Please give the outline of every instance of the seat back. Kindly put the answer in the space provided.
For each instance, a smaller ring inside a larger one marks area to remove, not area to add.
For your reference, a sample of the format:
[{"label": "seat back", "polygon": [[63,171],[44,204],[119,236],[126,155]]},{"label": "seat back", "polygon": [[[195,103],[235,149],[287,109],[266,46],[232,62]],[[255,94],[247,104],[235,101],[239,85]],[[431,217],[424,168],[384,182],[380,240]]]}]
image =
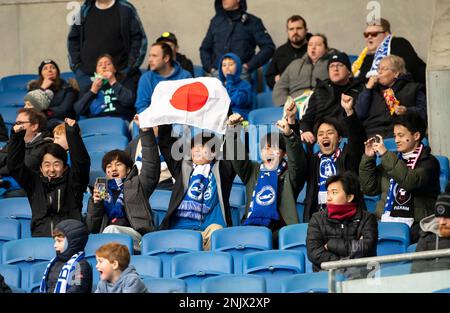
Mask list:
[{"label": "seat back", "polygon": [[158,278],[162,277],[162,262],[160,258],[151,256],[137,255],[132,255],[130,262],[136,269],[136,270],[141,277],[154,277]]},{"label": "seat back", "polygon": [[145,277],[143,280],[149,293],[187,293],[187,286],[185,281],[181,279],[171,278],[160,278]]},{"label": "seat back", "polygon": [[0,264],[0,273],[3,277],[4,279],[6,284],[11,288],[11,287],[20,288],[21,286],[21,272],[20,268],[16,265]]},{"label": "seat back", "polygon": [[282,283],[281,288],[282,293],[328,293],[328,272],[322,271],[324,272],[319,272],[300,274],[293,275],[293,276],[288,278]]},{"label": "seat back", "polygon": [[283,117],[283,108],[281,107],[272,108],[274,107],[271,108],[265,108],[253,110],[249,113],[248,118],[248,122],[251,124],[255,125],[274,124]]},{"label": "seat back", "polygon": [[410,241],[410,231],[408,225],[403,223],[389,222],[378,222],[378,231],[379,235],[377,247],[377,255],[380,256],[386,255],[395,254],[405,253],[409,245]]},{"label": "seat back", "polygon": [[4,76],[1,80],[1,85],[3,89],[3,91],[8,91],[19,90],[26,91],[27,89],[28,82],[35,79],[38,79],[38,76],[34,74],[20,74],[18,75]]},{"label": "seat back", "polygon": [[81,120],[78,122],[81,130],[82,137],[86,137],[102,135],[113,135],[124,136],[128,138],[130,135],[128,130],[127,123],[122,119],[118,117],[98,117],[94,118],[90,118]]},{"label": "seat back", "polygon": [[266,282],[264,278],[260,276],[254,275],[222,275],[205,279],[202,283],[201,290],[204,293],[266,293]]},{"label": "seat back", "polygon": [[29,281],[28,292],[31,293],[39,293],[40,291],[40,285],[44,274],[48,264],[47,262],[41,262],[39,263],[33,264],[30,269],[29,277]]},{"label": "seat back", "polygon": [[128,138],[124,136],[120,135],[95,135],[97,136],[83,137],[83,141],[87,150],[89,153],[96,152],[101,152],[106,153],[112,150],[116,149],[123,150],[127,148],[128,142]]},{"label": "seat back", "polygon": [[313,273],[312,264],[307,257],[306,240],[307,235],[308,223],[300,223],[302,224],[297,224],[285,226],[280,229],[278,238],[279,246],[279,250],[288,250],[299,251],[303,253],[305,258],[305,273]]},{"label": "seat back", "polygon": [[88,241],[85,248],[85,258],[88,260],[93,260],[94,264],[93,268],[95,269],[95,253],[97,249],[106,244],[114,242],[127,246],[131,256],[133,253],[133,241],[131,236],[124,234],[106,233],[108,234],[90,234]]}]

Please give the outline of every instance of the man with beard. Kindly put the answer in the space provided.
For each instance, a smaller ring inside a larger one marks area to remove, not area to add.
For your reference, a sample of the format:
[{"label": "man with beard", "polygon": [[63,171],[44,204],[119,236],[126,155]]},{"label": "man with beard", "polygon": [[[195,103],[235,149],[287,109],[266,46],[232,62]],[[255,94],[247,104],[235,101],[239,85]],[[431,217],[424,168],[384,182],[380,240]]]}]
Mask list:
[{"label": "man with beard", "polygon": [[308,33],[307,24],[303,17],[299,15],[294,15],[288,18],[286,27],[287,29],[288,41],[284,44],[276,49],[265,75],[267,83],[272,90],[276,82],[280,79],[281,75],[287,67],[292,61],[303,57],[307,51],[308,41],[312,34]]}]

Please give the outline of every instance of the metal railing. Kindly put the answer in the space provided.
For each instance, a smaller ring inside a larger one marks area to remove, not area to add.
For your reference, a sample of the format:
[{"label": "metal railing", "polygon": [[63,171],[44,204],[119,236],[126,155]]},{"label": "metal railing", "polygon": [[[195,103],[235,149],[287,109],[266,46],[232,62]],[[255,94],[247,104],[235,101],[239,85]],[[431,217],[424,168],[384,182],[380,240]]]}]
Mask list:
[{"label": "metal railing", "polygon": [[436,250],[419,252],[407,253],[391,255],[372,257],[356,259],[335,261],[329,262],[325,262],[321,264],[321,269],[329,271],[328,277],[328,285],[330,293],[336,293],[336,271],[343,268],[354,267],[359,267],[366,266],[370,263],[380,263],[378,264],[406,261],[411,261],[429,259],[439,258],[446,257],[450,257],[450,249],[443,249],[441,250]]}]

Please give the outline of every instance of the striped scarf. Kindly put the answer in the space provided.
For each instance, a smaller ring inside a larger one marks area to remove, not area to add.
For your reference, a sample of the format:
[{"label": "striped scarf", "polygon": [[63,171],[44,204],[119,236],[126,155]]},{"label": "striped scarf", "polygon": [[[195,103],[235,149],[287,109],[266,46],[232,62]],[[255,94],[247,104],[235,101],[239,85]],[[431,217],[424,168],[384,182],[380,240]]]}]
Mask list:
[{"label": "striped scarf", "polygon": [[[81,251],[70,258],[61,269],[55,288],[54,293],[65,293],[71,287],[70,283],[74,272],[77,266],[78,262],[85,258],[85,252]],[[41,281],[40,289],[40,293],[47,293],[47,284],[46,282],[51,268],[58,259],[57,256],[51,260],[47,266]]]},{"label": "striped scarf", "polygon": [[[109,196],[104,200],[104,204],[109,220],[111,221],[117,218],[124,218],[124,209],[123,211],[124,203],[124,179],[117,178],[119,179],[112,179],[108,180],[108,192]],[[115,202],[114,201],[114,191],[121,191]]]},{"label": "striped scarf", "polygon": [[388,35],[380,45],[377,50],[375,54],[371,69],[370,70],[366,75],[366,78],[370,78],[371,76],[378,75],[378,68],[380,63],[383,58],[391,54],[391,43],[393,36],[394,35]]}]

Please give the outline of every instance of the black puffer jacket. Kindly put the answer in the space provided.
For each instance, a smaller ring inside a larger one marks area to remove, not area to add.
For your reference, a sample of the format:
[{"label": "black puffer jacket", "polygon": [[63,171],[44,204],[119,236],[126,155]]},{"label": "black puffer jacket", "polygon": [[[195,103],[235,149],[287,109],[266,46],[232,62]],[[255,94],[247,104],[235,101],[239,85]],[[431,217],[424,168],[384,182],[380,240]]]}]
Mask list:
[{"label": "black puffer jacket", "polygon": [[[46,279],[47,293],[53,293],[61,270],[65,263],[74,255],[84,250],[88,239],[88,232],[85,225],[80,221],[68,219],[59,223],[55,228],[61,231],[65,236],[67,240],[67,249],[61,253],[62,252],[57,252],[57,259],[50,269]],[[89,263],[86,259],[81,259],[75,269],[69,282],[70,286],[66,291],[66,293],[90,293],[92,289],[92,269]]]},{"label": "black puffer jacket", "polygon": [[[359,258],[372,256],[376,256],[376,251],[378,236],[378,226],[376,218],[373,214],[359,208],[356,215],[349,220],[340,221],[335,219],[329,219],[327,211],[323,211],[314,213],[309,223],[306,241],[308,259],[312,262],[314,271],[320,271],[322,262],[335,261],[346,258]],[[324,248],[326,243],[327,249]],[[364,239],[360,240],[361,236]]]},{"label": "black puffer jacket", "polygon": [[78,123],[73,127],[66,125],[66,135],[70,153],[71,162],[71,166],[67,168],[61,177],[51,180],[33,171],[28,166],[25,161],[25,145],[24,140],[25,130],[18,133],[12,132],[10,142],[8,146],[7,166],[12,176],[26,192],[32,211],[31,231],[33,237],[50,237],[54,226],[65,219],[72,219],[81,220],[81,212],[83,196],[89,181],[90,159],[81,137]]}]

